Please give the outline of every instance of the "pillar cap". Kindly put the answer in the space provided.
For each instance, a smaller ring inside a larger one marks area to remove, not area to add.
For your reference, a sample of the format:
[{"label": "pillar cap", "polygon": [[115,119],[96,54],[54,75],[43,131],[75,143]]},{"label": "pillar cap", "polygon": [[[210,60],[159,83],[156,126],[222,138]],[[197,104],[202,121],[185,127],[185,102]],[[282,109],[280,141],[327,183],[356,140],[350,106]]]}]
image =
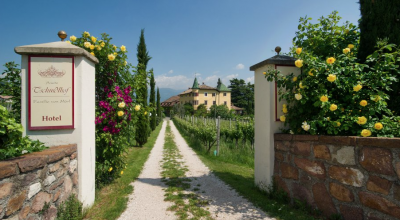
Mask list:
[{"label": "pillar cap", "polygon": [[80,56],[84,56],[96,64],[99,63],[98,59],[87,51],[77,46],[67,43],[68,42],[56,41],[58,42],[53,42],[41,44],[28,45],[16,47],[15,46],[14,50],[17,54],[24,55],[65,55]]}]

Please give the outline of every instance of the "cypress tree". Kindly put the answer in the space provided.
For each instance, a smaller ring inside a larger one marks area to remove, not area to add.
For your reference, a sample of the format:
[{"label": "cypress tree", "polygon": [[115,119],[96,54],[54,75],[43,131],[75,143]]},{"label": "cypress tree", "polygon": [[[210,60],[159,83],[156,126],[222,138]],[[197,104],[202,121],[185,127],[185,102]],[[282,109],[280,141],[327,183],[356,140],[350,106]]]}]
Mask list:
[{"label": "cypress tree", "polygon": [[140,103],[143,110],[139,113],[138,122],[136,126],[136,134],[135,138],[138,145],[141,146],[147,142],[147,139],[150,133],[149,130],[149,118],[147,112],[147,96],[148,92],[147,83],[147,66],[148,62],[151,58],[148,53],[145,42],[144,34],[144,30],[142,28],[139,42],[137,46],[138,74],[143,75],[140,78],[144,79],[146,82],[144,87],[138,89],[137,94],[137,98]]},{"label": "cypress tree", "polygon": [[152,71],[151,71],[150,88],[151,88],[150,93],[150,104],[153,109],[151,116],[150,122],[150,126],[152,130],[155,130],[156,126],[156,108],[155,91],[155,84],[154,75]]},{"label": "cypress tree", "polygon": [[360,31],[360,44],[359,48],[358,57],[361,62],[365,62],[367,56],[372,54],[375,50],[378,39],[388,39],[388,43],[392,43],[400,46],[400,1],[396,0],[359,0],[360,6],[361,18],[359,23]]},{"label": "cypress tree", "polygon": [[157,120],[159,124],[160,121],[161,123],[162,115],[160,101],[160,94],[158,86],[157,89],[157,116],[159,119]]}]

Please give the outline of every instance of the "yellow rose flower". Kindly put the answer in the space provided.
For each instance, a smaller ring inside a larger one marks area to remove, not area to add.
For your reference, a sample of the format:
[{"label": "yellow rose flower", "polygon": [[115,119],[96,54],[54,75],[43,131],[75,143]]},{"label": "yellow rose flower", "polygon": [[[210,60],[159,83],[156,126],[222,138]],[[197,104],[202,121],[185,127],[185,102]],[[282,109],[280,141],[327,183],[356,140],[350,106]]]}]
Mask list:
[{"label": "yellow rose flower", "polygon": [[89,48],[90,48],[91,44],[90,42],[84,42],[84,47]]},{"label": "yellow rose flower", "polygon": [[341,125],[341,123],[337,121],[336,121],[335,125],[336,127],[340,127]]},{"label": "yellow rose flower", "polygon": [[83,34],[84,37],[90,37],[90,36],[89,32],[86,32],[86,30]]},{"label": "yellow rose flower", "polygon": [[302,89],[306,88],[306,86],[303,86],[301,81],[299,84],[300,89],[301,88]]},{"label": "yellow rose flower", "polygon": [[117,49],[117,46],[113,45],[113,48],[114,50]]},{"label": "yellow rose flower", "polygon": [[123,102],[120,102],[118,105],[119,108],[123,108],[127,105]]},{"label": "yellow rose flower", "polygon": [[89,53],[93,56],[95,56],[94,52]]},{"label": "yellow rose flower", "polygon": [[108,57],[108,58],[110,61],[114,61],[115,60],[115,56],[113,54],[109,54]]},{"label": "yellow rose flower", "polygon": [[336,108],[338,108],[336,104],[331,104],[330,109],[330,111],[334,111],[338,109]]},{"label": "yellow rose flower", "polygon": [[300,93],[296,93],[298,94],[295,94],[295,99],[297,100],[301,100],[302,99],[302,95]]},{"label": "yellow rose flower", "polygon": [[141,105],[136,105],[134,109],[136,110],[134,111],[139,111],[141,107],[139,106]]},{"label": "yellow rose flower", "polygon": [[73,42],[75,42],[77,38],[73,35],[71,37],[70,35],[70,40]]},{"label": "yellow rose flower", "polygon": [[366,137],[372,136],[370,135],[372,134],[370,130],[366,129],[363,129],[361,132],[361,136]]},{"label": "yellow rose flower", "polygon": [[360,89],[361,91],[362,85],[359,84],[353,87],[354,92],[355,90],[357,93]]},{"label": "yellow rose flower", "polygon": [[348,44],[348,48],[351,49],[355,48],[354,47],[354,45],[352,44]]},{"label": "yellow rose flower", "polygon": [[311,76],[314,76],[315,69],[311,69],[308,74]]},{"label": "yellow rose flower", "polygon": [[67,41],[65,42],[71,44],[71,42],[69,41]]},{"label": "yellow rose flower", "polygon": [[90,45],[89,49],[90,48],[92,50],[96,49],[95,48],[95,46],[94,45]]},{"label": "yellow rose flower", "polygon": [[147,115],[147,111],[146,112],[145,110],[144,115]]},{"label": "yellow rose flower", "polygon": [[332,64],[337,60],[333,57],[330,57],[329,58],[328,57],[326,61],[328,64]]},{"label": "yellow rose flower", "polygon": [[108,172],[111,172],[113,169],[111,166],[108,170]]},{"label": "yellow rose flower", "polygon": [[117,56],[119,54],[116,52],[114,52],[114,55]]},{"label": "yellow rose flower", "polygon": [[105,46],[105,43],[103,42],[101,42],[100,46],[103,47]]},{"label": "yellow rose flower", "polygon": [[350,48],[345,48],[344,50],[343,48],[343,53],[346,54],[350,52]]},{"label": "yellow rose flower", "polygon": [[124,112],[122,111],[118,111],[118,113],[117,113],[119,117],[123,116],[124,114]]},{"label": "yellow rose flower", "polygon": [[368,104],[366,100],[362,100],[360,103],[360,105],[364,107]]},{"label": "yellow rose flower", "polygon": [[127,61],[124,61],[124,66],[128,65],[127,64]]},{"label": "yellow rose flower", "polygon": [[121,171],[121,175],[123,175],[123,173],[125,172]]},{"label": "yellow rose flower", "polygon": [[96,49],[100,51],[102,49],[101,46],[97,45],[96,44]]},{"label": "yellow rose flower", "polygon": [[327,102],[328,101],[328,97],[324,95],[325,96],[321,96],[320,99],[321,102]]},{"label": "yellow rose flower", "polygon": [[122,52],[126,52],[126,48],[123,44],[120,49],[121,49]]},{"label": "yellow rose flower", "polygon": [[286,107],[282,109],[282,112],[286,114],[287,112],[288,114],[288,111]]},{"label": "yellow rose flower", "polygon": [[297,81],[297,77],[295,77],[297,76],[293,77],[293,82]]},{"label": "yellow rose flower", "polygon": [[302,52],[302,48],[297,48],[296,51],[297,54],[300,54]]},{"label": "yellow rose flower", "polygon": [[287,108],[287,104],[283,104],[282,106],[283,108]]},{"label": "yellow rose flower", "polygon": [[263,75],[266,75],[266,72],[263,72]]},{"label": "yellow rose flower", "polygon": [[286,118],[283,114],[281,117],[280,115],[280,121],[285,122]]},{"label": "yellow rose flower", "polygon": [[97,38],[93,36],[92,35],[91,40],[94,44],[97,40]]},{"label": "yellow rose flower", "polygon": [[328,81],[330,82],[334,82],[336,79],[337,78],[336,75],[332,74],[329,74],[327,78]]},{"label": "yellow rose flower", "polygon": [[383,126],[380,122],[376,122],[378,123],[375,123],[374,127],[376,130],[380,130],[384,127]]},{"label": "yellow rose flower", "polygon": [[299,59],[295,61],[295,66],[299,68],[301,68],[303,65],[303,60]]},{"label": "yellow rose flower", "polygon": [[358,119],[357,123],[361,125],[363,125],[367,123],[367,119],[363,116],[362,117],[358,117]]},{"label": "yellow rose flower", "polygon": [[375,97],[374,100],[375,102],[379,102],[377,101],[381,100],[381,97],[378,95],[373,96]]}]

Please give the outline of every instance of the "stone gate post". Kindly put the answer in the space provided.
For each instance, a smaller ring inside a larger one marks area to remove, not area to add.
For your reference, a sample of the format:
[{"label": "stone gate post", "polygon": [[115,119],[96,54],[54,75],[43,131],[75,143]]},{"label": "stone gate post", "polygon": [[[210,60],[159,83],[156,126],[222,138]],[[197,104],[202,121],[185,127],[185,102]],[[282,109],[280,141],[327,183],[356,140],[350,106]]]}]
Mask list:
[{"label": "stone gate post", "polygon": [[283,123],[279,121],[279,117],[282,113],[282,104],[285,102],[280,102],[277,95],[277,90],[275,82],[269,82],[264,76],[263,72],[269,69],[276,69],[285,74],[293,73],[297,75],[300,74],[300,69],[294,66],[295,58],[283,55],[279,55],[280,48],[277,55],[265,60],[250,67],[250,71],[254,71],[255,109],[255,184],[261,188],[266,190],[268,185],[272,183],[272,177],[274,173],[274,133],[278,133],[279,129],[283,127]]},{"label": "stone gate post", "polygon": [[79,187],[78,198],[86,208],[94,203],[95,195],[95,65],[99,60],[83,49],[65,42],[60,41],[48,43],[15,47],[15,52],[22,55],[21,68],[22,85],[21,102],[21,121],[24,128],[23,134],[44,142],[46,146],[77,144],[78,150],[78,161]]}]

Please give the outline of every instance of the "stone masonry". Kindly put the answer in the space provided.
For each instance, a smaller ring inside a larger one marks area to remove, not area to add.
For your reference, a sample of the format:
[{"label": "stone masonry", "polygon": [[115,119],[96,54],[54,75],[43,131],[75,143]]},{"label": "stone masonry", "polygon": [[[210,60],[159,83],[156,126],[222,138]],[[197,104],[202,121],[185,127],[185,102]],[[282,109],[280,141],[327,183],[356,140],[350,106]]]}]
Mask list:
[{"label": "stone masonry", "polygon": [[[4,219],[21,220],[26,219],[31,220],[42,219],[51,220],[56,218],[58,205],[67,199],[71,193],[78,195],[77,144],[67,145],[52,147],[43,151],[24,155],[13,159],[0,162],[0,219]],[[47,209],[43,210],[45,203],[49,204]]]},{"label": "stone masonry", "polygon": [[322,211],[323,215],[328,217],[339,212],[345,220],[357,220],[400,219],[400,138],[372,138],[337,136],[275,134],[274,139],[275,147],[274,180],[278,187],[286,192],[292,200],[297,199],[306,202],[313,207]]}]

